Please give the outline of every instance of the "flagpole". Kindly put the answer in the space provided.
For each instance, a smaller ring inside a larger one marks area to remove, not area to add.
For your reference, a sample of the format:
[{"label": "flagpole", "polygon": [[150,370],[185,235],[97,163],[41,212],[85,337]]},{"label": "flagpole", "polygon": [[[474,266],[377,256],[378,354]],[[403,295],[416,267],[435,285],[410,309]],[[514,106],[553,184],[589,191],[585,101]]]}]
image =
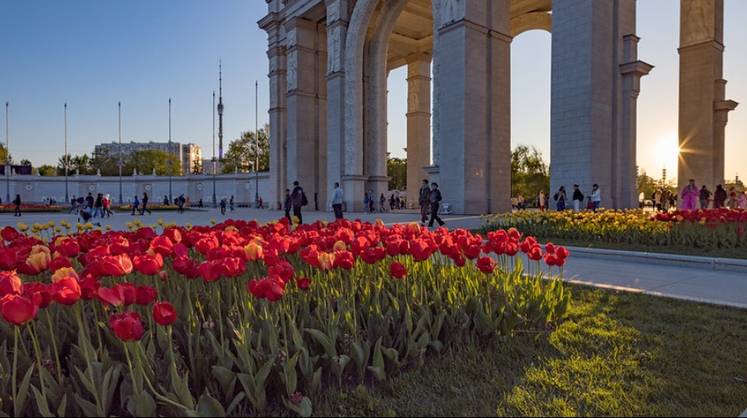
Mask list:
[{"label": "flagpole", "polygon": [[122,153],[121,130],[121,102],[118,102],[118,149],[118,160],[119,182],[119,199],[120,205],[124,203],[123,201],[122,184]]},{"label": "flagpole", "polygon": [[216,186],[216,175],[217,167],[216,163],[215,146],[215,109],[216,111],[215,102],[215,92],[213,91],[212,97],[213,101],[212,112],[213,112],[212,125],[212,165],[213,187],[213,193],[212,197],[213,203],[213,207],[217,207]]},{"label": "flagpole", "polygon": [[[173,163],[173,158],[169,158],[169,202],[173,204],[172,185]],[[172,152],[172,140],[171,117],[171,104],[172,102],[170,97],[168,102],[169,108],[168,114],[169,120],[168,119],[169,127],[169,152]],[[175,155],[179,155],[178,151]]]},{"label": "flagpole", "polygon": [[12,171],[12,167],[10,165],[10,160],[9,137],[9,103],[7,100],[5,104],[6,110],[5,114],[6,118],[6,162],[5,160],[6,166],[6,204],[10,204],[10,176]]},{"label": "flagpole", "polygon": [[65,203],[69,203],[69,197],[68,174],[68,161],[69,163],[68,154],[68,141],[67,118],[67,102],[64,105],[64,163],[65,185]]},{"label": "flagpole", "polygon": [[259,207],[259,146],[258,114],[258,83],[259,82],[255,81],[255,207]]}]

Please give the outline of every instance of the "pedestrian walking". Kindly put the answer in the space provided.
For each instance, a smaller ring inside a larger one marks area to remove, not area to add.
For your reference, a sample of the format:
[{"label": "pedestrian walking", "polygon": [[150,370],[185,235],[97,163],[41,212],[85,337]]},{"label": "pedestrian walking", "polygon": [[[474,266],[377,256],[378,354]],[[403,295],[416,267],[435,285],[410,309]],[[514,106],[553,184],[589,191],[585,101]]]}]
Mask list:
[{"label": "pedestrian walking", "polygon": [[566,200],[567,198],[565,188],[566,187],[562,186],[558,190],[553,197],[555,202],[556,202],[556,207],[557,211],[564,211],[566,208]]},{"label": "pedestrian walking", "polygon": [[18,217],[22,216],[21,209],[21,205],[22,203],[20,195],[18,193],[13,201],[14,206],[15,204],[14,215]]},{"label": "pedestrian walking", "polygon": [[111,204],[112,202],[109,194],[105,194],[102,200],[103,211],[106,216],[107,217],[111,217],[109,216],[113,215],[113,211],[111,209]]},{"label": "pedestrian walking", "polygon": [[338,182],[334,183],[334,189],[331,202],[332,207],[335,215],[335,219],[343,219],[343,209],[344,195],[343,191]]},{"label": "pedestrian walking", "polygon": [[151,211],[147,206],[149,198],[147,193],[145,192],[144,191],[143,196],[141,202],[141,211],[140,213],[142,217],[145,213],[147,211],[149,215],[153,213]]},{"label": "pedestrian walking", "polygon": [[285,198],[283,208],[285,213],[285,217],[287,218],[291,225],[292,225],[293,221],[290,214],[292,207],[292,203],[291,198],[290,189],[286,189],[285,192]]},{"label": "pedestrian walking", "polygon": [[583,203],[584,199],[584,194],[582,193],[578,184],[576,184],[572,187],[574,187],[573,198],[573,203],[574,211],[578,212],[581,208],[581,204]]},{"label": "pedestrian walking", "polygon": [[438,222],[439,226],[442,226],[446,223],[439,217],[438,213],[440,208],[440,204],[442,200],[442,195],[438,187],[437,183],[433,182],[431,185],[431,190],[429,196],[430,207],[431,211],[431,215],[429,223],[429,227],[434,227],[434,221]]},{"label": "pedestrian walking", "polygon": [[693,210],[697,209],[697,200],[699,196],[699,192],[694,179],[690,179],[688,185],[683,188],[680,195],[681,199],[680,208],[684,210]]},{"label": "pedestrian walking", "polygon": [[178,211],[180,214],[184,213],[184,206],[186,202],[186,200],[183,194],[181,194],[176,200],[177,207]]},{"label": "pedestrian walking", "polygon": [[706,185],[703,185],[699,193],[700,208],[703,209],[707,209],[709,206],[709,202],[712,194],[710,190],[708,190]]},{"label": "pedestrian walking", "polygon": [[714,195],[714,199],[713,208],[718,209],[725,207],[725,204],[728,196],[726,191],[720,183],[716,188]]},{"label": "pedestrian walking", "polygon": [[381,193],[379,200],[379,211],[383,213],[384,211],[385,213],[386,206],[385,208],[386,202],[386,198],[384,194],[385,193]]},{"label": "pedestrian walking", "polygon": [[540,212],[544,212],[546,208],[546,197],[545,192],[541,190],[538,195],[538,201],[537,205]]},{"label": "pedestrian walking", "polygon": [[421,224],[424,225],[428,219],[430,208],[430,196],[431,190],[429,186],[429,181],[426,179],[424,179],[421,187],[419,193],[419,204],[421,212]]},{"label": "pedestrian walking", "polygon": [[601,192],[600,188],[598,184],[594,184],[591,196],[591,199],[592,209],[595,213],[600,208],[601,204]]},{"label": "pedestrian walking", "polygon": [[308,200],[303,189],[300,185],[298,181],[294,181],[293,185],[294,185],[293,191],[291,193],[291,202],[293,210],[293,215],[298,218],[299,225],[303,223],[302,216],[302,207],[308,205]]},{"label": "pedestrian walking", "polygon": [[229,205],[230,211],[234,212],[234,197],[232,194],[230,198]]},{"label": "pedestrian walking", "polygon": [[139,209],[140,204],[139,199],[137,195],[135,195],[132,204],[132,211],[131,215],[136,215],[136,213]]},{"label": "pedestrian walking", "polygon": [[221,215],[225,216],[226,214],[227,203],[227,199],[225,197],[221,199],[220,204],[220,209]]},{"label": "pedestrian walking", "polygon": [[94,204],[94,212],[93,216],[94,218],[99,217],[103,218],[104,217],[103,204],[103,195],[100,193],[98,193]]}]

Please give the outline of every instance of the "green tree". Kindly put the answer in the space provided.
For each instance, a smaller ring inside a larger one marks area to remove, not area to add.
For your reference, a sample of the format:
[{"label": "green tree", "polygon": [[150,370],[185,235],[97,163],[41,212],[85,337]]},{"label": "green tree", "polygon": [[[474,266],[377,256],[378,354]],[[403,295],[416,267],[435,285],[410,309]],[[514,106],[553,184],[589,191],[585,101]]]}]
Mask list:
[{"label": "green tree", "polygon": [[25,166],[32,166],[32,164],[30,160],[26,159],[22,159],[20,163],[20,165]]},{"label": "green tree", "polygon": [[39,167],[38,168],[38,172],[40,176],[56,176],[58,175],[57,168],[51,165],[43,165]]},{"label": "green tree", "polygon": [[389,186],[389,190],[405,190],[407,183],[407,159],[391,157],[387,159],[387,176],[390,177]]},{"label": "green tree", "polygon": [[[88,175],[97,173],[93,167],[91,158],[86,154],[82,154],[84,155],[69,156],[69,175],[74,175],[77,171],[82,175]],[[58,175],[64,175],[64,164],[65,160],[64,156],[58,159],[57,169]]]},{"label": "green tree", "polygon": [[512,186],[512,196],[515,197],[521,195],[526,199],[531,202],[536,195],[541,191],[549,193],[550,182],[549,167],[543,158],[542,154],[535,148],[522,145],[516,148],[512,153],[511,164]]},{"label": "green tree", "polygon": [[[6,150],[5,145],[1,144],[0,145],[0,164],[5,164],[6,162],[6,158],[8,155],[7,148]],[[13,159],[11,154],[9,163],[13,165]]]},{"label": "green tree", "polygon": [[255,142],[256,135],[254,131],[247,132],[243,132],[240,138],[231,142],[223,160],[223,173],[244,172],[254,172],[255,160],[259,156],[259,171],[269,171],[269,128],[266,124],[259,132],[258,141]]},{"label": "green tree", "polygon": [[661,181],[653,178],[647,175],[645,171],[637,176],[637,189],[639,194],[642,192],[644,195],[644,199],[651,199],[655,190],[662,187]]},{"label": "green tree", "polygon": [[[165,151],[159,150],[143,150],[136,151],[127,156],[124,162],[123,173],[132,173],[133,169],[136,169],[138,173],[147,174],[151,174],[155,168],[156,175],[163,176],[173,175],[178,176],[182,174],[181,163],[178,157]],[[113,165],[116,167],[116,163]]]}]

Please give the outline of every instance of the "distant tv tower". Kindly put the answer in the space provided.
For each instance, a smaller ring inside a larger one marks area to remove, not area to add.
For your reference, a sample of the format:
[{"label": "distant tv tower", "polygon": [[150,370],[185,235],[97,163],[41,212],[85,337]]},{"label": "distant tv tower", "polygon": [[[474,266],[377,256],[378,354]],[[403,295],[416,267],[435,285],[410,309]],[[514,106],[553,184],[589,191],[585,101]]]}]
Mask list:
[{"label": "distant tv tower", "polygon": [[219,129],[218,133],[219,141],[219,161],[223,162],[223,113],[224,107],[222,99],[222,64],[219,59],[219,101],[218,105],[219,123]]}]

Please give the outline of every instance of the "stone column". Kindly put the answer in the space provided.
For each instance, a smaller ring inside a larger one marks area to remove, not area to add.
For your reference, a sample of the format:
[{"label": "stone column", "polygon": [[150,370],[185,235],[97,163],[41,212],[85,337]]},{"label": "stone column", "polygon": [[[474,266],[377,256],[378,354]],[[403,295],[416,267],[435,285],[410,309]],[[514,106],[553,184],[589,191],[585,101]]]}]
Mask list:
[{"label": "stone column", "polygon": [[259,26],[268,33],[269,84],[270,96],[269,117],[270,131],[269,135],[270,149],[269,173],[271,186],[269,195],[263,197],[269,204],[279,209],[281,206],[285,187],[287,187],[286,166],[287,105],[286,100],[287,87],[286,70],[286,49],[284,45],[284,31],[279,22],[279,14],[271,8],[278,5],[270,4],[270,13],[259,22]]},{"label": "stone column", "polygon": [[681,151],[678,169],[678,181],[681,189],[692,177],[700,185],[705,183],[712,191],[716,184],[724,184],[724,131],[726,120],[725,114],[736,107],[736,102],[725,100],[725,80],[723,80],[723,19],[724,7],[723,0],[681,0],[680,34],[679,140]]},{"label": "stone column", "polygon": [[313,204],[314,193],[320,193],[324,167],[320,165],[320,156],[321,127],[319,121],[319,80],[318,49],[322,42],[316,23],[302,18],[293,18],[285,23],[287,44],[287,181],[291,184],[298,179]]},{"label": "stone column", "polygon": [[616,181],[616,188],[615,193],[618,197],[618,206],[624,208],[634,208],[638,206],[637,173],[636,169],[637,143],[637,101],[640,91],[640,79],[651,71],[653,66],[637,59],[637,46],[639,39],[636,35],[629,34],[624,37],[624,52],[625,62],[620,68],[623,77],[622,86],[622,103],[621,136],[618,142],[618,151]]},{"label": "stone column", "polygon": [[[326,0],[327,14],[327,67],[326,71],[327,91],[327,151],[326,155],[327,161],[327,190],[333,190],[334,182],[342,182],[344,163],[344,148],[345,80],[344,63],[346,37],[349,18],[349,0]],[[345,190],[346,201],[351,197],[351,191]]]},{"label": "stone column", "polygon": [[423,57],[408,64],[408,79],[407,142],[407,201],[409,207],[416,207],[419,195],[419,189],[423,179],[429,178],[425,168],[430,164],[431,140],[431,115],[430,111],[431,97],[430,57]]},{"label": "stone column", "polygon": [[624,35],[635,33],[635,0],[602,1],[592,0],[555,0],[553,4],[552,31],[551,176],[551,196],[563,185],[570,195],[573,184],[578,184],[586,195],[590,194],[593,184],[599,184],[602,196],[602,206],[610,208],[623,208],[629,199],[620,196],[623,184],[627,184],[629,166],[632,156],[621,157],[620,151],[623,146],[630,147],[631,133],[623,134],[627,122],[630,128],[631,113],[625,118],[626,97],[624,92],[621,65],[627,63],[623,51]]},{"label": "stone column", "polygon": [[434,53],[439,66],[435,82],[436,95],[438,99],[437,123],[439,127],[437,142],[441,161],[439,165],[440,184],[444,200],[457,213],[478,214],[509,210],[510,206],[510,72],[509,0],[442,0],[438,9],[438,48]]},{"label": "stone column", "polygon": [[397,20],[407,3],[407,0],[397,0],[384,3],[379,12],[376,27],[371,35],[366,53],[365,68],[365,76],[364,137],[363,141],[364,151],[364,174],[367,178],[367,189],[371,189],[376,197],[388,191],[389,178],[387,172],[387,78],[388,74],[387,63],[387,55],[391,34]]}]

